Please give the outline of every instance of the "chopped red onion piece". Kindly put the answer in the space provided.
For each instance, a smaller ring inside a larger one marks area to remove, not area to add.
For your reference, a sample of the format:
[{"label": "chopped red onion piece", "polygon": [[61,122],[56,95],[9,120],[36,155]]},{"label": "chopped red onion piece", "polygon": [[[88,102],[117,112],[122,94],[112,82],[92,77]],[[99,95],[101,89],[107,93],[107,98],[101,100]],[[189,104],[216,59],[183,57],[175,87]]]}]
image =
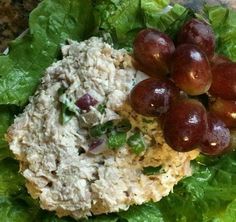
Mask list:
[{"label": "chopped red onion piece", "polygon": [[103,152],[107,149],[107,146],[106,139],[102,138],[98,138],[100,139],[97,139],[93,141],[92,142],[89,146],[89,148],[88,152],[94,154],[99,154]]},{"label": "chopped red onion piece", "polygon": [[90,110],[90,106],[93,106],[97,104],[99,102],[89,94],[87,93],[85,94],[76,101],[76,105],[82,110],[90,111],[88,110]]}]

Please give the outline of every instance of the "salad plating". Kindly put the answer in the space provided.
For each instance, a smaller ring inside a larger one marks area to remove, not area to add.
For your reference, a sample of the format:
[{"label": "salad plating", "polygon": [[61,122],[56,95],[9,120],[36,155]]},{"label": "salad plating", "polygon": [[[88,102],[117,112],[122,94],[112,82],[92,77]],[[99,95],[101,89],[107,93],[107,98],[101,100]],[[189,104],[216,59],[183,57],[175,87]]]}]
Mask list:
[{"label": "salad plating", "polygon": [[[132,209],[126,213],[121,213],[109,216],[105,219],[116,221],[118,217],[129,220],[136,218],[143,211],[149,211],[150,220],[162,218],[165,211],[165,206],[171,203],[173,203],[180,213],[180,215],[177,210],[172,211],[173,220],[183,216],[188,218],[192,217],[183,209],[188,209],[197,221],[202,221],[214,215],[209,212],[215,212],[214,217],[219,217],[216,210],[223,209],[225,213],[223,217],[226,218],[231,213],[227,208],[233,206],[233,202],[234,196],[231,187],[233,190],[233,180],[230,179],[233,175],[231,167],[234,161],[234,153],[221,157],[221,161],[217,161],[218,158],[212,162],[207,158],[197,160],[203,164],[208,164],[203,167],[199,165],[194,166],[199,168],[192,177],[183,181],[175,188],[175,192],[169,197],[157,204],[148,204],[141,207],[134,208],[136,213],[132,214]],[[233,25],[233,11],[220,7],[207,8],[206,14],[211,23],[212,26],[217,34],[217,52],[226,54],[232,59],[234,59],[234,53],[233,49],[234,41],[230,36],[234,32],[228,32],[225,30],[233,30],[232,23]],[[175,5],[173,10],[167,13],[169,19],[161,13],[160,17],[154,20],[151,15],[154,11],[149,11],[148,4],[147,6],[143,0],[141,5],[139,4],[135,5],[135,0],[133,6],[138,8],[141,7],[144,12],[145,23],[148,27],[153,26],[152,28],[158,24],[158,28],[162,31],[164,31],[172,36],[176,34],[175,28],[185,19],[190,15],[185,11],[185,9]],[[120,29],[119,25],[113,25],[116,23],[112,23],[112,17],[114,16],[116,20],[124,18],[117,16],[122,8],[128,9],[124,6],[131,3],[123,3],[117,8],[112,8],[112,5],[121,4],[119,3],[108,3],[97,5],[97,9],[104,12],[104,8],[109,7],[115,12],[108,21],[106,15],[101,13],[100,28],[108,30],[114,38],[114,30],[117,36],[117,37],[114,43],[120,46],[119,47],[132,45],[127,41],[123,41],[122,32],[124,33],[129,29]],[[19,96],[19,100],[9,91],[8,97],[0,97],[2,105],[4,101],[10,104],[20,104],[18,101],[23,101],[27,99],[26,93]],[[213,190],[223,183],[221,179],[224,171],[224,175],[228,178],[227,181],[221,189],[223,192],[224,188],[231,194],[227,197],[226,193],[211,196],[211,192],[205,192],[208,191]],[[185,208],[181,207],[177,207],[176,203],[181,200],[181,196],[179,196],[184,189],[186,193],[186,198],[189,198],[188,204]],[[200,183],[197,178],[199,178],[204,189],[204,195],[199,199],[192,201],[192,196],[201,192],[199,188]],[[215,199],[218,200],[219,205],[214,205],[216,209],[208,208],[206,204]],[[11,111],[6,107],[5,111],[1,113],[10,120],[9,115]],[[174,19],[172,21],[177,21],[172,27],[171,34],[167,27],[171,24],[171,19]],[[202,207],[198,210],[198,214],[194,213],[191,209],[195,209],[195,204]],[[196,188],[190,192],[190,190],[186,189],[189,185]],[[142,27],[144,23],[140,23],[136,22],[136,27]],[[202,178],[205,171],[207,178],[203,183]],[[129,10],[128,16],[133,16],[131,8],[129,6]],[[162,2],[159,6],[160,8],[164,8],[166,3]],[[171,215],[165,214],[165,218],[171,220]],[[132,33],[130,32],[127,39],[132,39]],[[14,58],[13,54],[18,51],[12,51],[11,58]],[[155,206],[155,212],[150,211],[150,209]],[[4,76],[0,79],[6,82],[6,78]],[[225,20],[224,26],[219,25]],[[129,23],[133,29],[134,25]],[[121,10],[125,14],[126,10]],[[4,84],[4,88],[9,85]],[[4,167],[6,161],[2,163]],[[9,198],[10,203],[14,204]],[[7,119],[4,120],[7,124]],[[226,43],[228,44],[222,44],[222,42]],[[32,83],[28,84],[32,86]],[[214,178],[211,176],[214,174]],[[224,199],[224,202],[220,201]],[[153,20],[156,24],[154,25]],[[210,167],[211,165],[215,167]]]}]

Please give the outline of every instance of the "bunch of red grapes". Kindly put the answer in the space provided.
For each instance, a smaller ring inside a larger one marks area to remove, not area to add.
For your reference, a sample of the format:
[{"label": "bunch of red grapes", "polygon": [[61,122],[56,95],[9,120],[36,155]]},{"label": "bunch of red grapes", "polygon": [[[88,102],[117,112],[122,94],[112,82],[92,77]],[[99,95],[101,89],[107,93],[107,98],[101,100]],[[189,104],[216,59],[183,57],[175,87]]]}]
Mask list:
[{"label": "bunch of red grapes", "polygon": [[231,140],[231,135],[236,127],[236,64],[226,57],[215,54],[215,38],[213,30],[206,22],[194,18],[185,23],[179,32],[175,44],[169,36],[154,29],[145,29],[139,32],[134,42],[133,51],[135,62],[138,68],[151,76],[150,78],[140,82],[133,88],[130,94],[130,102],[132,107],[136,112],[145,116],[157,117],[161,118],[164,137],[169,146],[175,150],[181,152],[186,152],[198,148],[200,149],[201,153],[208,155],[218,155],[224,153],[232,148]]}]

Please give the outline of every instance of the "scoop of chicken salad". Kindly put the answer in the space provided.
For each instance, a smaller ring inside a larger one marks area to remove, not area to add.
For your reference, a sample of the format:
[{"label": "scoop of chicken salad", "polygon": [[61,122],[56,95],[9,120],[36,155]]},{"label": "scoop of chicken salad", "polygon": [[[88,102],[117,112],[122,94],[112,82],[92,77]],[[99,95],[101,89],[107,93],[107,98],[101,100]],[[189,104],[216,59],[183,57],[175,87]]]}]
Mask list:
[{"label": "scoop of chicken salad", "polygon": [[17,117],[8,132],[8,137],[10,148],[21,163],[21,172],[27,181],[26,185],[30,194],[35,198],[39,198],[41,207],[48,210],[56,211],[59,216],[70,215],[77,218],[128,209],[130,205],[143,203],[151,200],[158,201],[172,190],[174,185],[183,177],[191,175],[190,161],[198,155],[198,150],[186,153],[179,153],[171,149],[164,141],[159,122],[153,117],[145,117],[136,113],[129,104],[128,96],[134,85],[148,77],[133,67],[131,57],[124,49],[116,50],[100,38],[94,37],[80,43],[72,41],[67,45],[62,47],[63,59],[55,63],[47,69],[39,88],[21,115]]}]

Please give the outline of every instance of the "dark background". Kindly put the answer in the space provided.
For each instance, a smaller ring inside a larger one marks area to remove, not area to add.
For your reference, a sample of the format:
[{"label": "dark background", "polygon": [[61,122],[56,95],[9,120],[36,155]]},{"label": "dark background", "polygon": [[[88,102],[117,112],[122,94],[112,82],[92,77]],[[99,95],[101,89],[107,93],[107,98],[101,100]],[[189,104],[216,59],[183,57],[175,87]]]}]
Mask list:
[{"label": "dark background", "polygon": [[[5,48],[7,48],[9,41],[15,38],[20,34],[27,28],[28,20],[28,16],[31,10],[36,7],[39,2],[39,0],[0,0],[0,52],[3,52]],[[236,0],[176,0],[171,2],[176,2],[184,4],[188,6],[196,9],[200,9],[204,2],[211,4],[222,4],[234,7],[236,8]]]}]

